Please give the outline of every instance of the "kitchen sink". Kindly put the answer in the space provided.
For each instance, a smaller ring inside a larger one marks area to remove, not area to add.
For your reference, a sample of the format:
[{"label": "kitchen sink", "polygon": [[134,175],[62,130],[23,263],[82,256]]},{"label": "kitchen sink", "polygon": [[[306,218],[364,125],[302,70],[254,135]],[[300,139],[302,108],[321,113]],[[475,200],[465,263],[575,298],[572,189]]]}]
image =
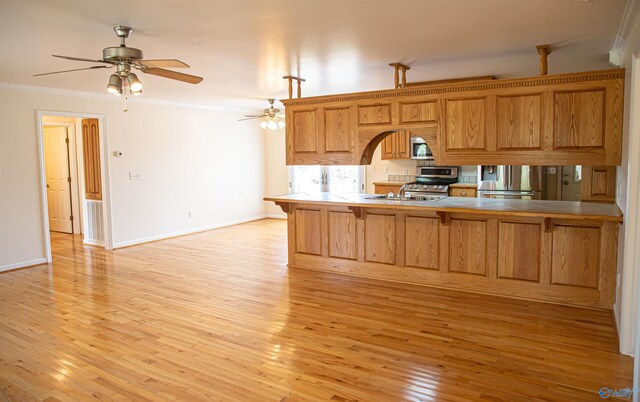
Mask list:
[{"label": "kitchen sink", "polygon": [[446,197],[442,195],[415,195],[413,194],[409,196],[403,196],[399,197],[395,195],[391,196],[392,195],[386,195],[374,195],[365,197],[365,199],[377,199],[381,200],[404,201],[437,201]]}]

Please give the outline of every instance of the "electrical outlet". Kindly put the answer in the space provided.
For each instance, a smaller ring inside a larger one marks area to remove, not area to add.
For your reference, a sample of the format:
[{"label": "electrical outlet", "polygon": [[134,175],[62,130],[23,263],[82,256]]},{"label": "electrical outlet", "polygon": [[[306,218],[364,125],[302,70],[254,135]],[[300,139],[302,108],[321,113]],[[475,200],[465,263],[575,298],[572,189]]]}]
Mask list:
[{"label": "electrical outlet", "polygon": [[389,169],[387,165],[385,165],[384,168],[384,173],[388,173],[389,171]]},{"label": "electrical outlet", "polygon": [[192,217],[192,212],[190,211],[188,211],[188,218],[191,219]]},{"label": "electrical outlet", "polygon": [[408,175],[409,171],[406,167],[403,171],[404,176],[405,175]]},{"label": "electrical outlet", "polygon": [[137,181],[141,180],[142,177],[140,172],[129,172],[129,180],[132,181]]},{"label": "electrical outlet", "polygon": [[556,167],[548,167],[547,170],[547,174],[556,174]]}]

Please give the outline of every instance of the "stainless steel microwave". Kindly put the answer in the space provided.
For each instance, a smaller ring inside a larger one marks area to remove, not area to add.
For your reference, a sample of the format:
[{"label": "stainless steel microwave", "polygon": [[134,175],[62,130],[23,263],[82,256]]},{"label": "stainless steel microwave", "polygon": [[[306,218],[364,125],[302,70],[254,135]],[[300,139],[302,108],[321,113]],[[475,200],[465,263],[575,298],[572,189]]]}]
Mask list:
[{"label": "stainless steel microwave", "polygon": [[434,160],[432,152],[428,145],[422,137],[412,136],[410,141],[411,155],[411,159],[424,160]]}]

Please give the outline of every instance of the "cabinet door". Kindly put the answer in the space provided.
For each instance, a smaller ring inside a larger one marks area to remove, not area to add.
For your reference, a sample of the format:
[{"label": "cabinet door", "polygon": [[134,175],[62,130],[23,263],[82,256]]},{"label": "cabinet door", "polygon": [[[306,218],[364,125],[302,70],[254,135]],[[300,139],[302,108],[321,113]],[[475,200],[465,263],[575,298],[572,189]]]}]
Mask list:
[{"label": "cabinet door", "polygon": [[542,94],[533,94],[529,95],[498,96],[496,104],[497,116],[496,122],[497,134],[497,144],[499,150],[528,149],[540,149],[542,144],[541,134],[542,124]]},{"label": "cabinet door", "polygon": [[604,121],[605,105],[605,89],[584,91],[571,91],[555,92],[554,97],[554,148],[558,149],[563,148],[575,149],[584,148],[603,148],[605,141]]},{"label": "cabinet door", "polygon": [[293,152],[298,153],[314,153],[318,151],[318,134],[316,118],[316,110],[297,111],[293,111],[292,116]]},{"label": "cabinet door", "polygon": [[386,137],[381,144],[381,159],[385,160],[396,159],[410,159],[410,132],[403,130],[401,130]]},{"label": "cabinet door", "polygon": [[410,140],[411,132],[404,130],[402,130],[394,134],[395,138],[396,152],[396,159],[410,159],[411,155],[410,154]]},{"label": "cabinet door", "polygon": [[102,200],[101,187],[101,174],[100,155],[99,134],[98,119],[82,119],[82,134],[83,156],[84,171],[85,191],[85,198],[91,200]]},{"label": "cabinet door", "polygon": [[386,160],[395,159],[395,133],[390,135],[389,135],[382,141],[381,146],[381,159]]},{"label": "cabinet door", "polygon": [[445,130],[444,128],[446,150],[485,150],[487,145],[486,118],[487,105],[486,104],[486,98],[473,98],[471,99],[448,99],[444,101],[445,107]]},{"label": "cabinet door", "polygon": [[616,169],[615,167],[607,166],[582,166],[581,195],[581,201],[615,202]]},{"label": "cabinet door", "polygon": [[325,153],[350,153],[353,149],[353,142],[352,129],[350,125],[350,110],[348,106],[344,108],[328,108],[324,109],[324,136],[323,140]]}]

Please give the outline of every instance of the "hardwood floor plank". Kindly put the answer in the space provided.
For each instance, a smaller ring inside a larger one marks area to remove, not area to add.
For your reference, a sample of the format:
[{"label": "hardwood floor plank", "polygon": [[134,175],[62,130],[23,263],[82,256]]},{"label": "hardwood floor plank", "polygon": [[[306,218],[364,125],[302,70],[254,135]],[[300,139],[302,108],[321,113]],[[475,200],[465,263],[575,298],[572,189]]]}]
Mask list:
[{"label": "hardwood floor plank", "polygon": [[92,399],[116,400],[237,401],[406,401],[568,401],[597,400],[600,387],[623,388],[632,386],[632,358],[618,354],[611,312],[561,306],[287,268],[286,223],[278,220],[265,220],[108,252],[83,244],[78,236],[52,234],[54,264],[0,274],[0,400],[74,401]]}]

